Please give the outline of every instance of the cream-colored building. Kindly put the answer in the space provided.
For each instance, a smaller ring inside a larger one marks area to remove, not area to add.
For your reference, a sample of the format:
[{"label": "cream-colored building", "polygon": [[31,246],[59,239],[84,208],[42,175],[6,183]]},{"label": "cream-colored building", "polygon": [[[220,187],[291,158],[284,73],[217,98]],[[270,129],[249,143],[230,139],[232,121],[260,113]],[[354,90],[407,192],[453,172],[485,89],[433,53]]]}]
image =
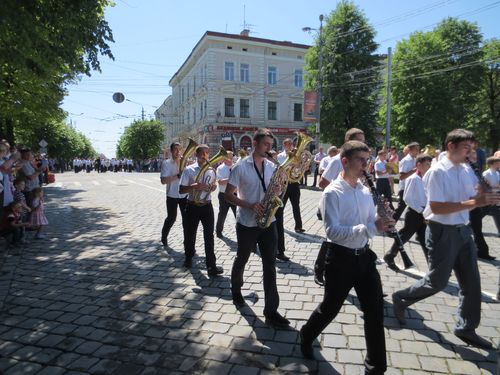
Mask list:
[{"label": "cream-colored building", "polygon": [[275,136],[276,147],[281,149],[283,139],[290,137],[294,139],[296,131],[305,131],[307,127],[303,120],[303,108],[304,56],[309,46],[285,41],[278,41],[252,37],[245,31],[239,35],[207,31],[195,46],[191,53],[169,82],[173,92],[157,111],[156,116],[167,126],[165,144],[175,141],[184,142],[188,136],[200,143],[206,143],[214,150],[221,144],[227,149],[235,150],[250,147],[253,133],[259,127],[269,127]]}]

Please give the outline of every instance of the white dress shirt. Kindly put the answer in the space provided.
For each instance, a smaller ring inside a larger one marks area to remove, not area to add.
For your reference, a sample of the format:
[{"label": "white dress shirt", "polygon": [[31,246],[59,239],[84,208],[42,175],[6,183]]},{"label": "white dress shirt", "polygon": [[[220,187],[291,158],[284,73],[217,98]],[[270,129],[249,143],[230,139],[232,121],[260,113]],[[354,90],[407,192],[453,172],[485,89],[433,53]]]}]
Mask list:
[{"label": "white dress shirt", "polygon": [[355,188],[349,185],[340,174],[337,179],[330,183],[323,193],[320,202],[320,209],[323,216],[323,221],[328,242],[332,242],[342,246],[354,249],[364,247],[370,238],[374,236],[378,232],[375,224],[376,216],[376,208],[370,190],[358,181]]},{"label": "white dress shirt", "polygon": [[[407,173],[409,172],[416,167],[416,159],[414,158],[409,154],[408,153],[399,163],[399,173]],[[400,179],[398,185],[398,190],[403,192],[405,184],[405,180]]]},{"label": "white dress shirt", "polygon": [[424,184],[421,176],[415,173],[407,178],[406,181],[403,195],[403,199],[406,204],[415,211],[419,213],[423,212],[427,202],[427,199],[425,193]]},{"label": "white dress shirt", "polygon": [[[177,163],[172,159],[167,159],[162,162],[160,176],[161,178],[170,177],[179,174],[179,167]],[[166,189],[167,197],[176,198],[185,198],[187,194],[179,194],[179,179],[177,179],[167,184]]]},{"label": "white dress shirt", "polygon": [[[245,201],[253,204],[262,201],[265,195],[262,185],[254,165],[254,160],[252,154],[242,160],[232,168],[228,183],[237,188],[237,194],[238,198]],[[248,227],[255,227],[257,226],[255,214],[253,210],[239,206],[237,206],[237,212],[236,219],[238,223]],[[276,167],[274,163],[266,159],[264,161],[264,182],[267,189],[271,180],[272,175]]]},{"label": "white dress shirt", "polygon": [[288,154],[286,150],[283,150],[282,152],[277,155],[277,161],[281,164],[283,164],[287,158],[288,156]]},{"label": "white dress shirt", "polygon": [[[186,186],[192,185],[195,181],[197,175],[201,168],[198,164],[198,162],[195,162],[184,169],[180,180],[179,185]],[[216,177],[214,169],[209,169],[203,175],[198,182],[200,183],[204,183],[213,185],[216,181]],[[211,192],[204,192],[199,192],[199,199],[205,201],[211,201]],[[194,201],[193,191],[188,192],[188,200]]]},{"label": "white dress shirt", "polygon": [[497,171],[493,170],[490,168],[483,172],[483,177],[488,183],[491,187],[493,189],[498,189],[500,185],[500,173]]},{"label": "white dress shirt", "polygon": [[322,177],[327,180],[331,182],[337,179],[337,178],[342,170],[343,172],[343,168],[340,157],[340,153],[333,157],[332,157],[328,164],[323,172]]},{"label": "white dress shirt", "polygon": [[[217,176],[217,180],[227,179],[229,178],[232,167],[230,167],[224,163],[223,163],[217,168],[216,172]],[[226,184],[219,184],[219,191],[220,193],[224,193],[226,189]]]},{"label": "white dress shirt", "polygon": [[326,156],[320,161],[319,166],[319,173],[323,173],[328,164],[333,157],[329,156]]},{"label": "white dress shirt", "polygon": [[469,168],[464,164],[455,165],[446,157],[437,162],[423,177],[424,186],[427,199],[427,203],[423,213],[425,219],[449,225],[466,224],[469,222],[469,210],[465,209],[460,211],[449,214],[434,214],[431,210],[429,202],[461,202],[469,199],[477,194],[475,187],[476,182]]},{"label": "white dress shirt", "polygon": [[381,179],[385,178],[386,179],[390,177],[389,174],[386,169],[386,163],[388,162],[379,160],[375,163],[374,168],[376,172],[376,177],[377,179]]}]

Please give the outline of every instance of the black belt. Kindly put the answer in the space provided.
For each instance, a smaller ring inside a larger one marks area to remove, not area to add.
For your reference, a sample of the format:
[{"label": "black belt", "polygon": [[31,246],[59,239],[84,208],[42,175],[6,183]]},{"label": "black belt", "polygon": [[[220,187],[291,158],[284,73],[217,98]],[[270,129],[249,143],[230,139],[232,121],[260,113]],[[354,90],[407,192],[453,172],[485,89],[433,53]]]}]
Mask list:
[{"label": "black belt", "polygon": [[469,226],[469,224],[443,224],[435,221],[429,220],[428,223],[431,224],[439,225],[452,228],[458,228],[456,229],[463,228]]},{"label": "black belt", "polygon": [[361,248],[350,248],[333,243],[329,242],[326,242],[327,249],[331,251],[337,252],[345,255],[356,256],[362,255],[369,251],[370,250],[368,244]]},{"label": "black belt", "polygon": [[190,200],[188,200],[187,203],[193,206],[198,207],[203,207],[208,205],[211,204],[211,201],[201,202],[197,202]]}]

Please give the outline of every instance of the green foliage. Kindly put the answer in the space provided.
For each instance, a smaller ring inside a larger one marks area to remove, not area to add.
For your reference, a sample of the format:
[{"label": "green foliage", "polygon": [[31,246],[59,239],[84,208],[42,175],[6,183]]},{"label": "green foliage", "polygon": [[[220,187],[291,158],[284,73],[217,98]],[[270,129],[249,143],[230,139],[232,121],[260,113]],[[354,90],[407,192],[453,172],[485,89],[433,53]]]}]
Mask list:
[{"label": "green foliage", "polygon": [[[377,102],[376,89],[379,84],[379,77],[377,72],[380,64],[379,57],[373,54],[378,47],[374,40],[375,32],[364,15],[355,4],[349,1],[342,1],[328,17],[322,34],[323,44],[323,57],[321,70],[323,91],[321,107],[321,137],[322,141],[331,143],[342,144],[345,132],[349,128],[356,127],[364,130],[369,142],[374,140],[376,130],[376,120]],[[317,89],[320,42],[318,34],[314,45],[306,55],[306,88],[311,89]]]},{"label": "green foliage", "polygon": [[98,58],[99,54],[114,58],[107,43],[113,41],[111,31],[104,18],[104,8],[111,4],[110,0],[34,0],[30,1],[4,0],[0,9],[0,135],[14,142],[14,128],[23,127],[35,127],[48,122],[61,120],[65,117],[59,107],[65,93],[64,85],[75,80],[81,74],[90,75],[92,70],[100,70]]},{"label": "green foliage", "polygon": [[[448,18],[440,23],[435,29],[429,32],[418,32],[411,35],[409,39],[399,42],[396,47],[393,59],[391,144],[401,146],[415,140],[423,144],[439,145],[450,130],[457,128],[467,128],[477,132],[482,130],[477,127],[477,112],[484,68],[481,62],[483,55],[481,47],[482,37],[477,26],[467,21]],[[384,84],[383,92],[384,102],[379,113],[379,121],[385,124],[386,106],[385,93],[386,89]]]},{"label": "green foliage", "polygon": [[24,127],[16,128],[16,138],[19,144],[27,145],[34,150],[40,149],[38,143],[43,139],[47,140],[48,145],[47,149],[49,157],[58,158],[68,161],[76,157],[91,158],[95,158],[97,153],[92,146],[90,140],[84,135],[78,132],[66,123],[61,121],[57,122],[51,122],[45,125],[36,127]]},{"label": "green foliage", "polygon": [[162,124],[157,120],[146,120],[142,121],[136,120],[129,126],[125,130],[121,137],[117,146],[117,157],[120,158],[126,157],[136,161],[151,158],[157,157],[161,150],[161,146],[164,135],[164,129]]}]

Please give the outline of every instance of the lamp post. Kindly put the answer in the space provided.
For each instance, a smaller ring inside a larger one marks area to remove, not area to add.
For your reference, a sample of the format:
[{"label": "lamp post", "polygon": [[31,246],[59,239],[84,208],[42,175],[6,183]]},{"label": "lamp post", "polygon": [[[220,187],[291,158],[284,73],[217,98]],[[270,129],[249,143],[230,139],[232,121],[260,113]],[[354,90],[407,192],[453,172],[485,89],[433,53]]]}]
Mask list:
[{"label": "lamp post", "polygon": [[319,30],[314,28],[308,27],[303,27],[302,31],[310,33],[312,31],[319,31],[319,46],[318,69],[318,73],[316,89],[317,94],[316,101],[317,122],[316,123],[316,149],[319,150],[320,142],[321,120],[321,111],[322,89],[322,72],[323,50],[323,46],[322,25],[324,17],[322,14],[319,16],[320,26]]},{"label": "lamp post", "polygon": [[145,115],[144,108],[142,104],[125,98],[124,94],[120,92],[115,92],[112,97],[115,102],[118,103],[122,103],[123,101],[127,101],[132,103],[137,104],[141,106],[141,117],[142,121],[144,121]]}]

